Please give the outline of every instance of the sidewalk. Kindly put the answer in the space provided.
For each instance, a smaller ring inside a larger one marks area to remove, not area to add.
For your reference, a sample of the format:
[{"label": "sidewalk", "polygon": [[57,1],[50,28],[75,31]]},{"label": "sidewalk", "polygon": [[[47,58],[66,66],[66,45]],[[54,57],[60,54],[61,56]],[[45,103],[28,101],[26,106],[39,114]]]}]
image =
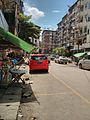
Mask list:
[{"label": "sidewalk", "polygon": [[11,85],[13,86],[8,87],[6,91],[3,92],[3,95],[1,100],[0,101],[0,119],[5,120],[16,120],[18,109],[18,108],[20,104],[21,94],[22,88],[18,87],[20,86],[15,86]]},{"label": "sidewalk", "polygon": [[[5,88],[1,88],[0,91],[0,120],[16,120],[17,119],[17,115],[20,104],[21,97],[22,91],[22,87],[23,87],[21,82],[21,84],[17,83],[15,83],[8,86],[8,87],[4,89]],[[27,66],[22,66],[21,69],[25,69],[28,70]],[[28,77],[26,76],[28,75],[24,75],[24,78]]]},{"label": "sidewalk", "polygon": [[7,89],[2,86],[0,86],[0,99],[1,99],[6,90]]}]

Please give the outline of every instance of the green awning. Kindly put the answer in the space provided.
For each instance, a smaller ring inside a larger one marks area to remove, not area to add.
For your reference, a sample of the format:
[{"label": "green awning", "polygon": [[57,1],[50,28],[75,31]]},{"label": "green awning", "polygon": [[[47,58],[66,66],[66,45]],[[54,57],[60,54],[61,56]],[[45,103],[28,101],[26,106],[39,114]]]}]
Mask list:
[{"label": "green awning", "polygon": [[8,38],[8,42],[9,41],[13,44],[20,48],[29,53],[33,51],[31,50],[34,50],[36,47],[26,42],[13,34],[9,32],[4,30],[4,29],[0,27],[0,32],[7,40]]},{"label": "green awning", "polygon": [[73,55],[73,56],[78,58],[83,56],[87,53],[85,52],[81,53],[77,53]]}]

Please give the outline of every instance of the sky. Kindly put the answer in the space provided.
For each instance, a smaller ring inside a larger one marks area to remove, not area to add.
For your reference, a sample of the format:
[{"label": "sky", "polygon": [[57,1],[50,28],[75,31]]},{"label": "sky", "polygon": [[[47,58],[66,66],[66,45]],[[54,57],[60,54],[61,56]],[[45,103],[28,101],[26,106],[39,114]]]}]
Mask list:
[{"label": "sky", "polygon": [[71,6],[78,0],[24,0],[24,14],[27,15],[32,15],[32,22],[36,24],[37,25],[38,25],[43,29],[50,29],[55,30],[57,28],[57,24],[61,21],[62,17],[67,13],[68,13],[68,9],[70,5]]}]

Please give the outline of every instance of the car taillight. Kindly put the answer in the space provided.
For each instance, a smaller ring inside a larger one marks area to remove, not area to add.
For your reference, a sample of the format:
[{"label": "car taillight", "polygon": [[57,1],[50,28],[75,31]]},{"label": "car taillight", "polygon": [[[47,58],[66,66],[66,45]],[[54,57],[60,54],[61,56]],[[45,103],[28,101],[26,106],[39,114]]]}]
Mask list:
[{"label": "car taillight", "polygon": [[47,61],[47,65],[49,63],[48,59]]}]

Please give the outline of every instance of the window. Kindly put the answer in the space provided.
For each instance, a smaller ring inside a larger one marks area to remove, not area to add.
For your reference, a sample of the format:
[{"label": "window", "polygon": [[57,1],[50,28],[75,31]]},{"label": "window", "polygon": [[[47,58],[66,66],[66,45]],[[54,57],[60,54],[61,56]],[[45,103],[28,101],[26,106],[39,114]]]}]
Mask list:
[{"label": "window", "polygon": [[80,17],[80,22],[83,22],[83,17]]},{"label": "window", "polygon": [[88,15],[85,15],[85,19],[87,23],[88,20]]},{"label": "window", "polygon": [[82,5],[81,4],[80,11],[83,11],[84,10],[84,6]]},{"label": "window", "polygon": [[89,28],[88,30],[88,35],[89,33]]},{"label": "window", "polygon": [[88,21],[90,21],[90,17],[88,17]]},{"label": "window", "polygon": [[88,3],[88,9],[90,9],[90,3]]},{"label": "window", "polygon": [[38,40],[35,40],[35,44],[37,41]]},{"label": "window", "polygon": [[31,59],[34,60],[46,60],[48,58],[45,56],[31,56]]},{"label": "window", "polygon": [[80,22],[83,22],[83,17],[82,17]]},{"label": "window", "polygon": [[86,36],[83,40],[83,43],[86,43]]},{"label": "window", "polygon": [[87,31],[87,26],[85,26],[84,29],[84,33],[88,32]]},{"label": "window", "polygon": [[88,3],[85,4],[85,9],[87,9],[87,5]]},{"label": "window", "polygon": [[80,35],[83,33],[82,28],[80,30]]}]

